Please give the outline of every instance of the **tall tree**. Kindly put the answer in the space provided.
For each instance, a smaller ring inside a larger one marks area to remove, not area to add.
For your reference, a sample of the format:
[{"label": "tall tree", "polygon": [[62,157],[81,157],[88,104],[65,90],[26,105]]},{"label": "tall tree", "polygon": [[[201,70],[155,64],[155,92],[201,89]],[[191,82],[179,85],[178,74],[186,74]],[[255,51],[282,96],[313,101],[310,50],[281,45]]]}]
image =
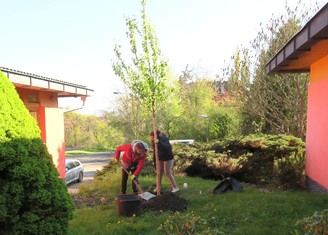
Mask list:
[{"label": "tall tree", "polygon": [[[121,45],[115,45],[114,49],[117,59],[117,61],[112,64],[113,69],[115,73],[133,93],[133,95],[137,97],[151,115],[152,119],[154,134],[156,131],[156,111],[159,106],[167,96],[167,87],[165,81],[165,75],[167,67],[167,63],[159,47],[159,42],[154,29],[146,16],[146,0],[141,0],[142,9],[141,14],[142,23],[139,25],[135,18],[126,17],[126,24],[127,28],[126,33],[129,41],[132,54],[132,61],[125,61],[121,55]],[[157,172],[156,183],[158,196],[160,193],[160,167],[158,159],[158,155],[157,144],[155,143],[156,168]],[[157,138],[155,134],[155,139]]]},{"label": "tall tree", "polygon": [[190,69],[187,66],[179,78],[179,85],[177,88],[178,92],[177,93],[180,110],[176,118],[172,121],[171,136],[180,139],[187,139],[192,138],[200,141],[204,141],[211,138],[210,137],[216,138],[217,134],[211,129],[216,127],[217,121],[219,121],[217,118],[222,99],[218,90],[217,85],[207,74],[198,70]]},{"label": "tall tree", "polygon": [[169,70],[167,73],[167,84],[170,89],[170,92],[166,99],[162,102],[158,110],[157,117],[156,122],[157,120],[157,125],[159,130],[165,130],[167,135],[171,137],[172,137],[172,131],[175,127],[174,128],[174,123],[177,118],[179,118],[183,111],[183,107],[181,106],[180,97],[180,88],[178,79],[173,75],[172,71]]},{"label": "tall tree", "polygon": [[149,129],[145,129],[149,126],[145,124],[147,120],[145,113],[145,108],[140,102],[137,97],[132,94],[124,93],[117,98],[115,104],[116,108],[115,109],[115,114],[120,117],[121,117],[117,124],[118,124],[125,135],[127,140],[133,140],[141,138],[145,132],[149,134]]},{"label": "tall tree", "polygon": [[[318,10],[318,4],[310,5],[306,5],[300,0],[294,10],[286,5],[286,14],[271,18],[269,22],[261,29],[257,36],[251,43],[251,50],[242,50],[242,58],[238,55],[234,57],[234,68],[228,75],[232,84],[238,84],[237,94],[244,105],[243,110],[244,116],[248,123],[253,125],[258,129],[265,132],[292,134],[296,136],[304,138],[305,134],[306,118],[307,90],[309,79],[308,74],[274,75],[266,75],[265,66],[269,60],[302,26],[310,17],[310,15]],[[242,65],[247,65],[250,78],[249,82],[246,80],[242,81],[243,73]]]},{"label": "tall tree", "polygon": [[85,115],[72,112],[68,112],[64,114],[65,128],[65,145],[68,147],[77,147],[100,148],[105,148],[107,149],[112,148],[122,142],[124,138],[121,129],[116,128],[122,125],[115,125],[115,116],[108,113],[100,117],[93,115]]},{"label": "tall tree", "polygon": [[92,147],[88,145],[93,143],[90,140],[90,133],[88,129],[87,130],[87,125],[89,125],[86,121],[86,116],[84,115],[73,112],[68,112],[64,114],[65,128],[65,145],[68,147]]}]

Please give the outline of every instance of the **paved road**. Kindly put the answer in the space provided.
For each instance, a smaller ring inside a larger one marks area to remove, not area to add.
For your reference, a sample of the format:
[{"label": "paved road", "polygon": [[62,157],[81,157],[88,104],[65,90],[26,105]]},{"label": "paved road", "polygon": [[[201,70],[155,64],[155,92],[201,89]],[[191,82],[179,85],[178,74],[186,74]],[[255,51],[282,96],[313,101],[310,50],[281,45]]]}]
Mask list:
[{"label": "paved road", "polygon": [[[66,156],[67,159],[77,159],[81,161],[81,162],[84,166],[84,182],[91,182],[97,170],[102,170],[103,166],[107,165],[109,161],[113,156],[113,152],[100,152],[102,153],[90,154],[92,155],[86,154],[76,155],[70,156]],[[69,184],[70,187],[74,185],[75,184]]]}]

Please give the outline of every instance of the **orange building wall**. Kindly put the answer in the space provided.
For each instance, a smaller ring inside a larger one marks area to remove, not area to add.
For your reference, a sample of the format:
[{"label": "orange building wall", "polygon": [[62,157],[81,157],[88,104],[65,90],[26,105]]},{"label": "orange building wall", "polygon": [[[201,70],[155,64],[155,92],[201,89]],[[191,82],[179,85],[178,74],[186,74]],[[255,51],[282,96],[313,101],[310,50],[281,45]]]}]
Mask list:
[{"label": "orange building wall", "polygon": [[326,56],[311,65],[310,76],[310,83],[308,93],[308,104],[307,123],[306,146],[306,175],[314,181],[318,183],[327,189],[328,189],[328,65],[328,56]]},{"label": "orange building wall", "polygon": [[27,89],[16,87],[17,92],[32,116],[36,119],[38,123],[41,130],[41,138],[46,144],[49,152],[52,156],[53,161],[60,175],[60,178],[64,178],[66,176],[65,167],[65,156],[64,133],[64,117],[62,109],[58,109],[58,97],[56,93],[47,91],[42,91],[30,89]]},{"label": "orange building wall", "polygon": [[21,98],[28,109],[29,109],[41,106],[52,107],[58,107],[58,97],[56,93],[47,91],[41,91],[28,89],[20,88],[17,87],[16,89],[19,94],[20,98]]},{"label": "orange building wall", "polygon": [[65,178],[66,174],[65,167],[65,155],[64,132],[64,119],[63,110],[58,108],[40,107],[40,111],[42,118],[40,125],[41,130],[42,134],[42,138],[45,142],[47,146],[49,152],[52,156],[53,161],[60,175],[60,178]]}]

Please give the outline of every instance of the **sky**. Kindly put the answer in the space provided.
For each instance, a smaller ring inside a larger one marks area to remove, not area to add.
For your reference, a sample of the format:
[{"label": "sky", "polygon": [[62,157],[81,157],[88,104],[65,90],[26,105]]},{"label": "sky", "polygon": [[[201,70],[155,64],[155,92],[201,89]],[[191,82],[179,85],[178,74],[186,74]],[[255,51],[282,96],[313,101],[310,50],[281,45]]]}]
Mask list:
[{"label": "sky", "polygon": [[[94,91],[91,97],[88,97],[85,106],[80,112],[86,114],[99,114],[104,110],[112,110],[114,102],[116,96],[113,92],[121,91],[123,86],[112,70],[112,63],[115,59],[114,48],[115,43],[122,44],[124,50],[128,50],[124,16],[134,16],[140,21],[140,0],[9,0],[0,0],[0,28],[2,33],[0,47],[0,66],[64,81],[86,86]],[[219,74],[222,68],[226,66],[233,54],[240,45],[246,45],[253,39],[261,28],[260,23],[266,23],[274,15],[285,13],[285,3],[289,6],[295,6],[297,0],[187,0],[148,0],[146,10],[147,17],[154,27],[159,39],[160,47],[175,75],[179,76],[186,67],[200,69],[212,75]],[[62,107],[77,108],[81,106],[80,99],[66,100],[59,102]]]}]

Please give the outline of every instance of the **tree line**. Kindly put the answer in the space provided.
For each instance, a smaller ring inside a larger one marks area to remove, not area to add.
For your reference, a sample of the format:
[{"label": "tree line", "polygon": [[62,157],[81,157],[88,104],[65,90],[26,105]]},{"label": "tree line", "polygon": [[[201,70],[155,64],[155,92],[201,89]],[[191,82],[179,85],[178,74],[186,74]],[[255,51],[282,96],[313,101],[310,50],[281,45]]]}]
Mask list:
[{"label": "tree line", "polygon": [[[164,77],[167,94],[158,106],[156,112],[157,128],[166,132],[171,139],[193,139],[200,142],[222,139],[255,133],[276,134],[288,134],[305,139],[306,135],[307,91],[309,80],[309,73],[268,75],[265,70],[265,65],[277,52],[312,16],[320,7],[323,3],[308,4],[304,1],[300,0],[294,9],[286,5],[284,14],[274,16],[266,23],[261,23],[261,28],[255,38],[246,46],[240,46],[231,57],[229,65],[221,69],[222,73],[218,74],[214,78],[199,70],[188,66],[178,75],[174,74],[167,65]],[[142,139],[147,140],[152,127],[152,120],[145,106],[141,103],[139,95],[128,86],[126,91],[117,97],[114,111],[107,111],[101,116],[88,116],[75,113],[65,113],[65,142],[67,147],[113,148],[117,145],[135,139]],[[136,48],[131,48],[132,53],[136,53]],[[127,26],[131,28],[131,22],[127,22]],[[135,37],[130,35],[130,41]],[[125,81],[125,85],[132,81]],[[120,68],[116,67],[118,73]],[[115,51],[120,56],[119,51]],[[122,57],[118,58],[123,61]]]}]

